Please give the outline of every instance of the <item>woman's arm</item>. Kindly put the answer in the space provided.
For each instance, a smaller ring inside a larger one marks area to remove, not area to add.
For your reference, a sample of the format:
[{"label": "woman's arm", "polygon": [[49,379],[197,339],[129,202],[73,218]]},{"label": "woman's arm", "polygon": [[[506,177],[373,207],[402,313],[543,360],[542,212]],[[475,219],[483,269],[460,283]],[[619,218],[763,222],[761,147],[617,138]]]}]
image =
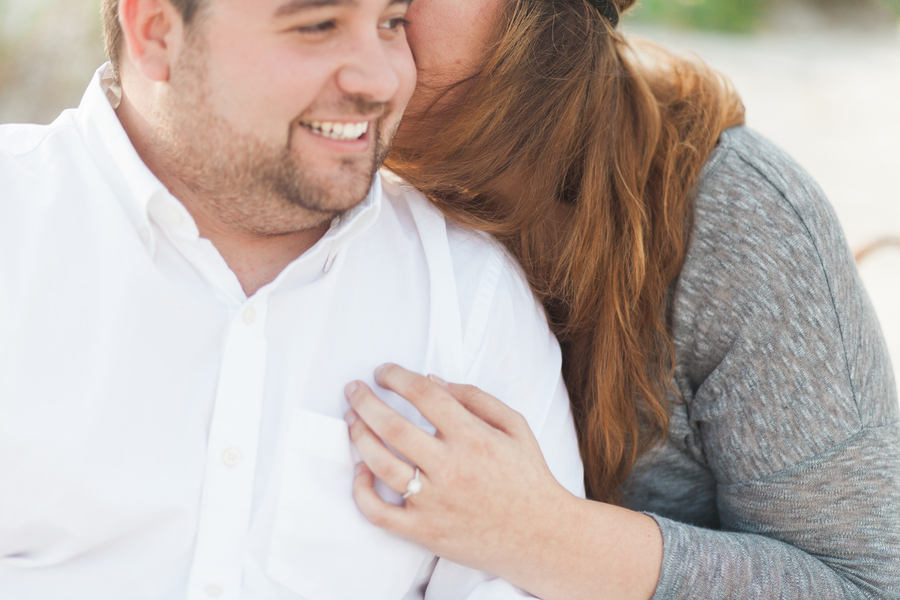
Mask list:
[{"label": "woman's arm", "polygon": [[[610,598],[647,600],[653,595],[662,559],[662,539],[656,523],[647,515],[575,497],[557,483],[544,462],[538,443],[522,416],[475,387],[447,384],[434,376],[427,378],[388,364],[376,373],[378,384],[407,398],[438,430],[434,437],[402,418],[359,381],[348,386],[350,434],[363,458],[353,491],[361,511],[373,523],[424,546],[441,557],[497,575],[542,598]],[[382,439],[419,467],[422,490],[400,507],[384,502],[373,489],[375,475],[400,494],[405,492],[415,469],[389,451]]]},{"label": "woman's arm", "polygon": [[[516,485],[535,469],[535,458],[520,448],[501,456],[470,421],[483,414],[474,391],[450,386],[442,399],[459,394],[470,415],[456,420],[436,438],[454,449],[433,466],[433,472],[471,473],[452,486],[459,499],[429,513],[410,507],[383,512],[363,498],[371,475],[363,472],[357,485],[357,500],[377,522],[461,562],[496,572],[536,594],[548,597],[603,597],[607,585],[648,583],[655,600],[707,598],[811,599],[900,598],[900,428],[893,380],[883,342],[834,217],[814,183],[776,149],[744,132],[724,137],[714,173],[701,188],[693,246],[679,284],[675,305],[676,382],[683,398],[673,408],[672,432],[665,446],[644,457],[627,482],[630,505],[648,514],[612,511],[606,505],[558,499],[547,482]],[[642,554],[642,528],[633,516],[655,519],[663,536],[662,561],[650,550]],[[711,482],[696,499],[684,494],[692,468]],[[469,522],[483,513],[491,517],[483,521],[484,532],[468,549]],[[404,454],[415,449],[394,444],[396,425],[373,430]],[[703,506],[706,528],[691,524],[691,503]],[[519,441],[504,422],[489,427]],[[448,514],[468,505],[466,517],[456,521]],[[514,460],[518,461],[502,475],[490,471]],[[609,591],[611,598],[642,591],[625,589]],[[475,489],[502,480],[485,495]],[[467,440],[471,455],[454,439]],[[527,552],[534,547],[544,550],[540,557]],[[475,475],[490,472],[487,484]],[[420,393],[434,394],[418,383]]]},{"label": "woman's arm", "polygon": [[[895,385],[883,340],[835,216],[816,183],[784,153],[749,130],[739,128],[725,133],[697,196],[693,241],[674,294],[672,324],[677,361],[675,380],[681,399],[674,405],[667,444],[646,457],[630,476],[623,496],[630,507],[658,515],[666,547],[657,598],[898,598],[900,591],[900,433]],[[705,479],[696,500],[680,492],[699,476]],[[698,504],[704,506],[705,518],[696,518]],[[693,527],[698,522],[717,530]]]}]

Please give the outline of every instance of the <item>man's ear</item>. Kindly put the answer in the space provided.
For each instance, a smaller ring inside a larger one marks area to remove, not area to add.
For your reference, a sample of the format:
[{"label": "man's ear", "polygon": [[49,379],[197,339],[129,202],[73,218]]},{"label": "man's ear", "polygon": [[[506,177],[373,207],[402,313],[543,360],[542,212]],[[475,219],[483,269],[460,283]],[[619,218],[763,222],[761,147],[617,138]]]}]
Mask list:
[{"label": "man's ear", "polygon": [[183,43],[184,25],[180,12],[167,0],[120,0],[118,16],[123,33],[125,45],[125,58],[140,74],[151,81],[162,82],[169,81],[170,69]]}]

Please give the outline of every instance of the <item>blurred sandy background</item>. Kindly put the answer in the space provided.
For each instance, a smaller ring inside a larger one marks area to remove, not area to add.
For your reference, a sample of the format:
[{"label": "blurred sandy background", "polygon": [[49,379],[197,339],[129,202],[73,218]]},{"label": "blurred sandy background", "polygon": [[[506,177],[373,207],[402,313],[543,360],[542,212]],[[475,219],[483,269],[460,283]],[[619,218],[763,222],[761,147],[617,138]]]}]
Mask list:
[{"label": "blurred sandy background", "polygon": [[[623,26],[631,35],[652,39],[679,51],[695,53],[732,79],[747,105],[748,123],[787,150],[818,180],[835,206],[850,245],[856,252],[879,240],[890,240],[860,260],[860,270],[884,329],[897,372],[900,376],[900,18],[900,0],[644,0],[636,16],[625,19]],[[105,60],[100,39],[98,0],[0,0],[0,122],[51,122],[62,109],[76,106],[94,70]]]}]

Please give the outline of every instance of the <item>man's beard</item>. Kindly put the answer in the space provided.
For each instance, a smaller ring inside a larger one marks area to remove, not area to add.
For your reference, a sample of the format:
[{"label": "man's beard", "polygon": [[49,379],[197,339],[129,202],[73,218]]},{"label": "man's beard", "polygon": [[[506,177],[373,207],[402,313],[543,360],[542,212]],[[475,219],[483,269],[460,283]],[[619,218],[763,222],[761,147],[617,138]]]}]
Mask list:
[{"label": "man's beard", "polygon": [[[368,133],[374,143],[372,152],[362,156],[344,158],[337,174],[320,174],[311,168],[303,169],[304,157],[292,148],[293,137],[300,132],[300,116],[286,126],[285,144],[281,145],[268,144],[255,136],[238,132],[209,105],[205,85],[206,54],[203,39],[192,39],[182,59],[173,71],[171,81],[173,92],[159,140],[166,155],[166,166],[191,195],[201,201],[224,225],[258,236],[282,235],[319,226],[357,205],[365,198],[375,174],[389,152],[389,142],[395,132],[384,135],[385,116],[373,122]],[[390,114],[389,106],[359,98],[347,97],[337,106],[322,107],[334,114],[357,115]]]}]

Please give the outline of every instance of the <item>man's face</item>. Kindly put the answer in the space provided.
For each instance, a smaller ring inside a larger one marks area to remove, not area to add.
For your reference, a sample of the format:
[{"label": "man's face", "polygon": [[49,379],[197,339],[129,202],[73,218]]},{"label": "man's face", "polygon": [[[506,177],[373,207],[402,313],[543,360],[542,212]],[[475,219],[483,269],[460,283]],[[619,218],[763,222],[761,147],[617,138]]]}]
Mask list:
[{"label": "man's face", "polygon": [[374,173],[386,154],[401,115],[415,85],[415,67],[404,36],[403,21],[408,3],[388,0],[210,0],[190,27],[185,48],[171,70],[169,93],[163,101],[164,137],[180,181],[197,195],[213,203],[227,222],[259,235],[275,235],[313,226],[358,204],[366,195]]}]

